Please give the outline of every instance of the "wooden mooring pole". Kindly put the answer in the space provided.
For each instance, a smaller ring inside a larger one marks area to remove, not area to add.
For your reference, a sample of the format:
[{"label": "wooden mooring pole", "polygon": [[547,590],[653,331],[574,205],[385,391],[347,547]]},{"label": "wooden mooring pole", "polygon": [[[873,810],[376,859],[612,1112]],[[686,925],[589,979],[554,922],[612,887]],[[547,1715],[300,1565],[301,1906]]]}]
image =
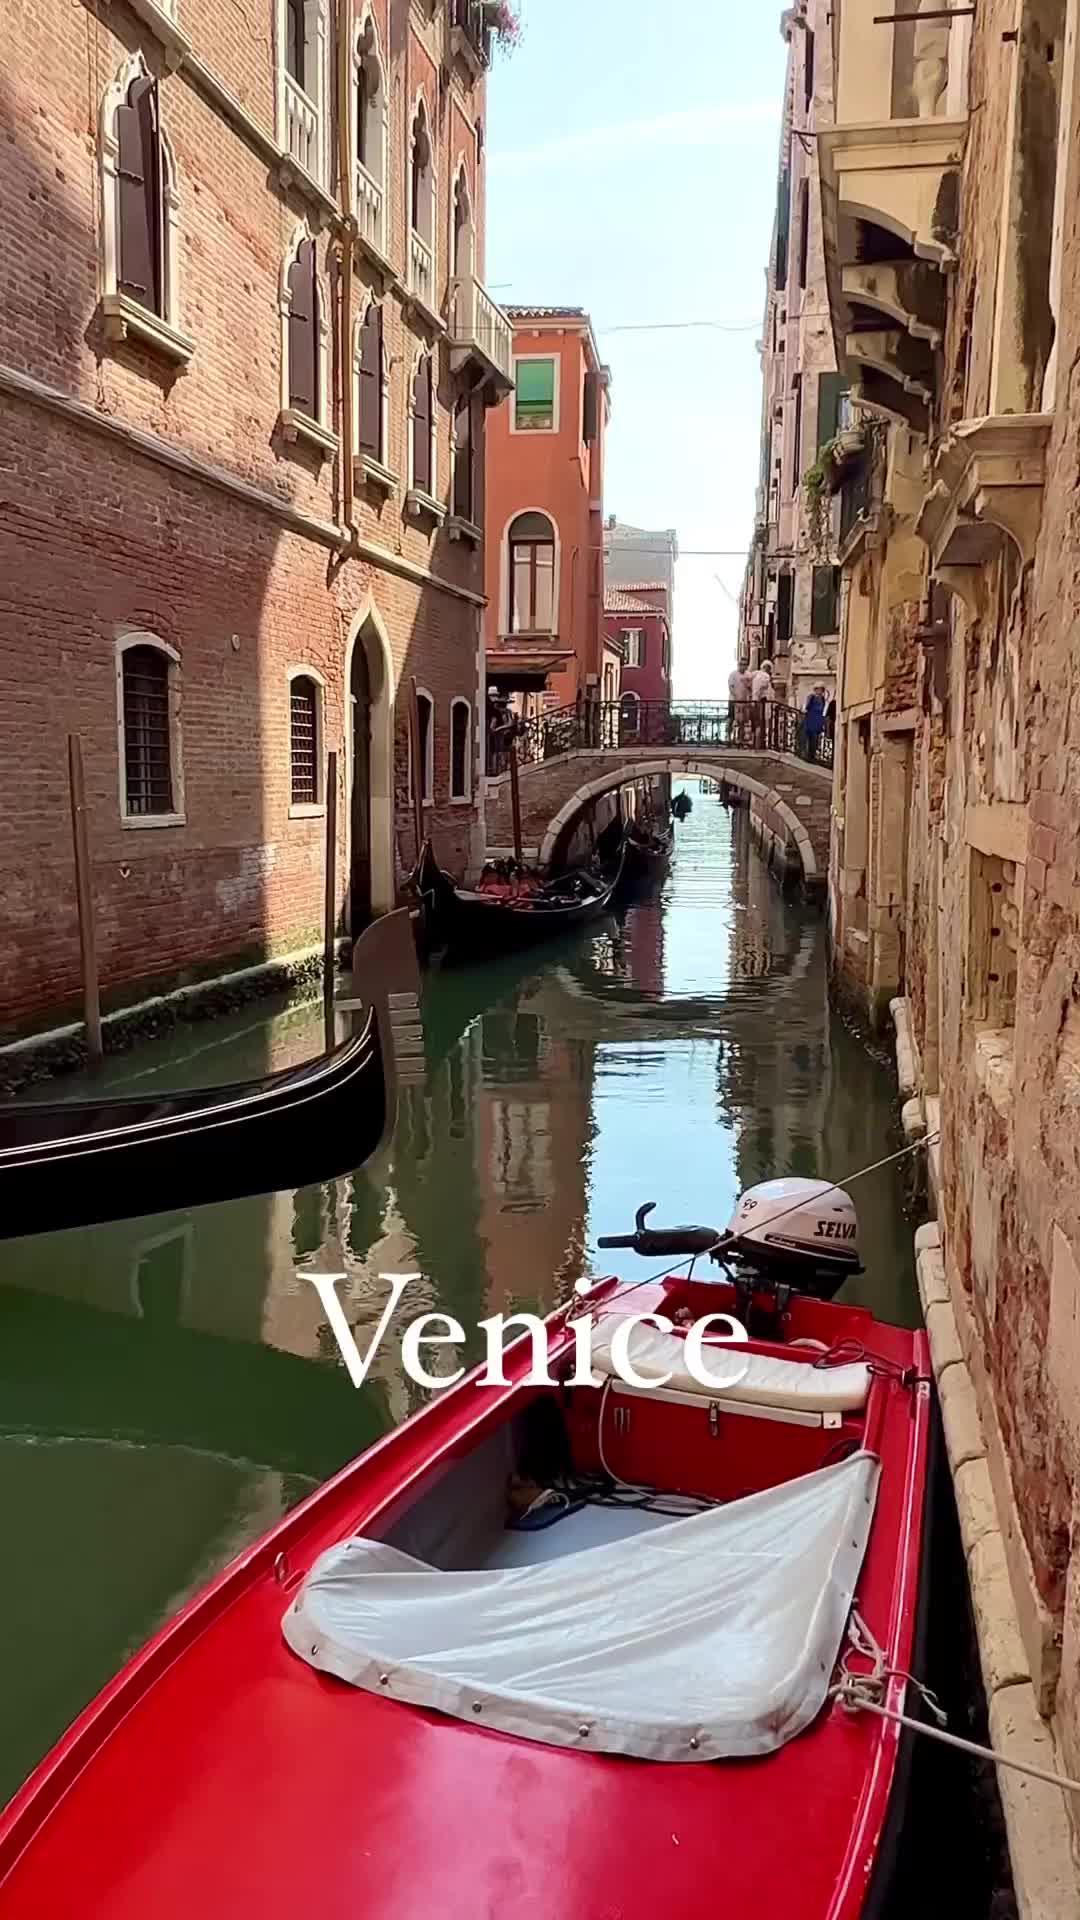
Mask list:
[{"label": "wooden mooring pole", "polygon": [[333,1049],[336,1038],[334,995],[336,967],[336,934],[337,912],[336,881],[337,801],[337,753],[332,751],[328,756],[326,782],[325,877],[324,914],[324,978],[323,985],[325,1046],[327,1053]]},{"label": "wooden mooring pole", "polygon": [[523,863],[523,847],[517,742],[512,731],[509,740],[509,764],[512,811],[512,825],[515,861],[520,867]]},{"label": "wooden mooring pole", "polygon": [[68,734],[69,786],[73,841],[87,1051],[91,1062],[98,1065],[103,1058],[98,961],[88,826],[81,738],[76,734]]},{"label": "wooden mooring pole", "polygon": [[425,770],[421,748],[418,689],[415,677],[411,679],[408,716],[408,725],[410,748],[412,795],[416,844],[416,858],[419,863],[425,840],[424,823],[424,794]]}]

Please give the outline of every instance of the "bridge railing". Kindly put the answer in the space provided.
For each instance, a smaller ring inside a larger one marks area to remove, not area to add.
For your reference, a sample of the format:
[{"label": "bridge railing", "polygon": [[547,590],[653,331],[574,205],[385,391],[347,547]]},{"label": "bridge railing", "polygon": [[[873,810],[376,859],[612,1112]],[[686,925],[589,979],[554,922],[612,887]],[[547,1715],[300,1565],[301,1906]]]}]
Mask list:
[{"label": "bridge railing", "polygon": [[[614,703],[585,702],[549,711],[518,726],[515,738],[519,766],[534,765],[574,749],[653,748],[733,748],[794,754],[828,768],[834,763],[834,737],[827,727],[814,739],[806,734],[805,717],[799,710],[774,702],[646,702],[630,697]],[[488,740],[488,774],[494,776],[507,770],[510,738],[505,732]]]}]

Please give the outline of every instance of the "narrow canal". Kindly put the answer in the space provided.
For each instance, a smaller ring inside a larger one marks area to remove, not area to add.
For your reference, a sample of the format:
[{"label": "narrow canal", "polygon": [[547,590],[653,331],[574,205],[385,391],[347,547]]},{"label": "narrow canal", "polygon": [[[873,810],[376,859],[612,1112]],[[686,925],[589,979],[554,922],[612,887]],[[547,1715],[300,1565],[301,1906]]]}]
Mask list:
[{"label": "narrow canal", "polygon": [[[655,1199],[658,1219],[725,1222],[740,1189],[779,1172],[841,1177],[898,1146],[891,1081],[826,1005],[825,927],[821,914],[781,898],[738,815],[688,782],[694,805],[661,896],[571,943],[483,969],[431,975],[424,996],[428,1083],[405,1094],[394,1151],[386,1162],[324,1187],[5,1245],[0,1282],[0,1496],[7,1563],[20,1577],[0,1583],[0,1803],[91,1694],[186,1596],[297,1499],[419,1401],[389,1337],[360,1393],[351,1388],[302,1269],[345,1274],[339,1292],[362,1349],[386,1299],[381,1274],[415,1272],[404,1318],[438,1307],[473,1329],[484,1312],[551,1306],[583,1271],[645,1272],[633,1255],[597,1256],[596,1235],[630,1229],[637,1205]],[[223,1082],[296,1062],[321,1046],[320,1011],[259,1007],[108,1063],[115,1087]],[[849,1290],[883,1316],[910,1324],[917,1314],[902,1174],[891,1166],[856,1185],[866,1272]]]}]

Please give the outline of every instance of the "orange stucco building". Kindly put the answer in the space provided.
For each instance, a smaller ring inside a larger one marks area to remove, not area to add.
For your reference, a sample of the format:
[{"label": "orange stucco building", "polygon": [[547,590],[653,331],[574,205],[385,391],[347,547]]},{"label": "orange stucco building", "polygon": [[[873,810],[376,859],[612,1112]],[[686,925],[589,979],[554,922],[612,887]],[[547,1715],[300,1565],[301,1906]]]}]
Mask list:
[{"label": "orange stucco building", "polygon": [[581,698],[600,699],[603,668],[603,493],[605,432],[610,410],[610,373],[600,360],[590,319],[581,308],[510,308],[515,389],[506,406],[493,410],[487,421],[486,500],[486,664],[488,685],[518,697],[517,706],[539,704],[527,696],[545,695],[548,707],[566,707]]}]

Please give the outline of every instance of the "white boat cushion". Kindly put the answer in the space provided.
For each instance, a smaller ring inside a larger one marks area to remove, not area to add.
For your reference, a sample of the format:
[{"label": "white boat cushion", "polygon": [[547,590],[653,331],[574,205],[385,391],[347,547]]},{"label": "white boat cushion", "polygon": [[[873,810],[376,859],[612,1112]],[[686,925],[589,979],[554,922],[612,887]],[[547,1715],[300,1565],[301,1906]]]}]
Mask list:
[{"label": "white boat cushion", "polygon": [[[707,1387],[687,1370],[685,1338],[639,1322],[628,1336],[628,1356],[632,1367],[642,1378],[662,1380],[665,1373],[672,1376],[665,1384],[670,1391],[702,1397],[710,1401],[726,1399],[796,1411],[822,1413],[854,1412],[865,1408],[871,1377],[868,1365],[859,1362],[821,1368],[810,1362],[749,1353],[743,1345],[703,1343],[704,1370],[716,1376],[718,1384]],[[594,1370],[603,1377],[619,1377],[612,1351],[612,1342],[618,1323],[632,1316],[609,1313],[597,1322],[592,1345]]]},{"label": "white boat cushion", "polygon": [[689,1518],[535,1566],[444,1572],[379,1541],[356,1536],[321,1554],[282,1621],[286,1642],[308,1665],[381,1697],[437,1710],[472,1724],[552,1745],[686,1763],[771,1753],[809,1726],[825,1702],[847,1623],[872,1521],[880,1470],[878,1459],[863,1450],[838,1464]]}]

